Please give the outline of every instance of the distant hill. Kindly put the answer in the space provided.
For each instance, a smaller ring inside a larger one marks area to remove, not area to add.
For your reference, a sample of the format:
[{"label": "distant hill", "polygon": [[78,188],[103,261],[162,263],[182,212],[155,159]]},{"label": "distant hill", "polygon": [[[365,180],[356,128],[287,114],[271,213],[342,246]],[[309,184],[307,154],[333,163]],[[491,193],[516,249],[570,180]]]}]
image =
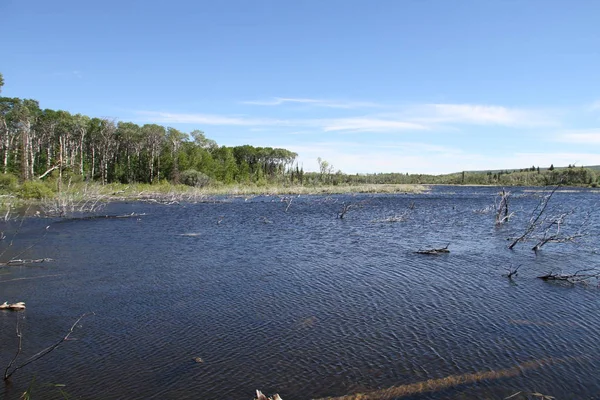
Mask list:
[{"label": "distant hill", "polygon": [[[482,170],[470,171],[466,171],[464,172],[477,173],[485,173],[492,172],[490,173],[507,172],[518,172],[522,170],[523,169],[497,169],[495,170]],[[583,166],[583,168],[591,169],[592,170],[600,170],[600,165],[594,165],[592,166]],[[554,168],[557,169],[565,169],[569,167],[558,167],[558,166]],[[549,169],[547,168],[540,167],[540,171],[544,171]],[[581,168],[581,166],[576,166],[576,168]],[[461,173],[459,172],[454,172],[457,173]]]}]

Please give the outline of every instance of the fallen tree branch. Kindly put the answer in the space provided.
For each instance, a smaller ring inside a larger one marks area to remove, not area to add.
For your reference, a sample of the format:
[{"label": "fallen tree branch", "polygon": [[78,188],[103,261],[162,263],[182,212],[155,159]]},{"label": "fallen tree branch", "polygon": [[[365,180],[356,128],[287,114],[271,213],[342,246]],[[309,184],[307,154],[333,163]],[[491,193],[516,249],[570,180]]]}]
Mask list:
[{"label": "fallen tree branch", "polygon": [[15,355],[6,368],[4,374],[4,381],[8,380],[16,371],[42,358],[60,346],[63,342],[67,341],[80,321],[90,315],[95,315],[95,313],[83,313],[73,324],[65,336],[54,344],[46,348],[34,355],[18,366],[11,368],[19,356],[22,350],[22,340],[23,336],[20,325],[19,314],[17,314],[17,324],[16,333],[18,340],[18,347]]},{"label": "fallen tree branch", "polygon": [[0,309],[4,310],[19,311],[24,310],[26,307],[24,302],[19,302],[10,304],[6,302],[2,303],[4,304],[0,304]]},{"label": "fallen tree branch", "polygon": [[30,264],[42,263],[46,262],[50,262],[54,261],[53,259],[49,258],[43,258],[41,259],[12,259],[4,263],[0,263],[0,266],[22,266]]},{"label": "fallen tree branch", "polygon": [[41,180],[42,179],[51,172],[59,168],[59,165],[55,165],[57,166],[54,166],[49,169],[37,178]]},{"label": "fallen tree branch", "polygon": [[568,272],[567,274],[559,272],[558,273],[552,272],[545,275],[540,276],[536,277],[545,281],[560,281],[567,282],[573,284],[580,283],[584,283],[592,279],[600,279],[600,270],[597,268],[585,268],[587,269],[582,269],[570,274]]},{"label": "fallen tree branch", "polygon": [[55,223],[62,223],[74,221],[96,220],[97,219],[120,219],[135,218],[148,215],[145,213],[138,213],[132,212],[131,214],[117,215],[96,215],[92,216],[80,217],[65,218]]},{"label": "fallen tree branch", "polygon": [[519,265],[515,268],[509,268],[507,269],[507,273],[505,276],[510,280],[512,280],[512,278],[517,276],[518,275],[518,271],[521,266],[522,265]]},{"label": "fallen tree branch", "polygon": [[450,253],[449,248],[448,250],[449,245],[449,244],[442,248],[422,249],[420,249],[415,252],[417,254],[436,255]]},{"label": "fallen tree branch", "polygon": [[560,187],[558,184],[550,193],[550,194],[544,197],[541,202],[539,202],[532,212],[532,216],[526,229],[524,233],[513,241],[508,248],[513,249],[516,244],[525,240],[537,229],[539,225],[538,223],[544,214],[549,202],[553,195]]},{"label": "fallen tree branch", "polygon": [[263,394],[260,390],[256,390],[256,399],[254,400],[282,400],[282,398],[277,394],[273,395],[272,397],[268,397]]}]

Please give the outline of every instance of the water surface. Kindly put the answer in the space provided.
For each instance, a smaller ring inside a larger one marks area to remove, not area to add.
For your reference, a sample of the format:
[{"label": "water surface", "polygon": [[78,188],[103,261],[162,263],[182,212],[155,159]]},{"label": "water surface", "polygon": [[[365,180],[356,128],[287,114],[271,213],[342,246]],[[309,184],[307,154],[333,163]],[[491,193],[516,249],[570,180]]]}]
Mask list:
[{"label": "water surface", "polygon": [[[34,218],[25,221],[4,259],[25,249],[21,258],[54,258],[56,262],[0,270],[0,301],[26,301],[23,356],[30,355],[61,338],[79,315],[92,311],[96,314],[83,320],[70,342],[15,375],[11,387],[3,388],[5,399],[17,399],[35,376],[38,399],[63,398],[50,384],[65,384],[64,391],[80,399],[186,399],[209,398],[249,399],[257,387],[268,393],[279,392],[285,400],[319,398],[376,390],[469,373],[499,371],[534,360],[557,359],[556,363],[523,369],[517,376],[485,379],[409,396],[415,399],[500,399],[519,391],[539,392],[560,398],[581,399],[599,397],[599,292],[596,288],[549,284],[534,277],[552,270],[570,271],[598,265],[598,256],[589,250],[598,245],[599,216],[592,213],[589,233],[581,245],[549,244],[536,255],[530,242],[508,251],[506,238],[520,232],[539,196],[534,190],[514,189],[511,206],[517,215],[507,226],[495,227],[493,213],[474,212],[492,205],[498,188],[436,187],[428,194],[413,195],[295,196],[290,206],[279,197],[232,198],[210,203],[169,205],[136,203],[110,204],[103,214],[147,213],[139,218],[64,221]],[[597,203],[600,194],[585,190],[555,194],[551,204],[577,210],[572,220],[579,220]],[[0,359],[4,366],[14,353],[16,313],[0,312]],[[448,245],[452,253],[438,256],[421,256],[414,250]],[[522,265],[513,283],[502,276],[507,268]],[[343,202],[355,204],[343,220],[335,218]],[[407,215],[405,222],[376,222],[394,215]],[[4,230],[12,233],[19,224],[13,221]]]}]

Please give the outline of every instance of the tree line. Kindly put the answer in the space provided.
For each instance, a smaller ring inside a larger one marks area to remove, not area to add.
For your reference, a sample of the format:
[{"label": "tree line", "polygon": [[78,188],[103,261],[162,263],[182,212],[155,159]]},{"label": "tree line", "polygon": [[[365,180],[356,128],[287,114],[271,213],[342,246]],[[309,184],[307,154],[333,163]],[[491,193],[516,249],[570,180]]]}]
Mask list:
[{"label": "tree line", "polygon": [[[294,164],[297,154],[285,149],[245,145],[232,147],[220,146],[198,129],[187,134],[175,128],[152,124],[139,125],[134,123],[70,113],[62,110],[42,109],[37,100],[5,97],[0,97],[0,168],[4,174],[16,174],[24,181],[47,176],[52,173],[61,175],[67,173],[89,181],[131,183],[152,183],[165,179],[175,183],[202,185],[212,181],[225,183],[302,181],[303,170]],[[0,73],[0,90],[3,83]]]},{"label": "tree line", "polygon": [[[397,173],[345,174],[323,159],[318,158],[319,172],[306,172],[296,163],[297,154],[286,149],[246,145],[230,147],[220,146],[199,130],[186,133],[174,128],[153,124],[138,125],[134,123],[70,113],[62,110],[42,109],[37,100],[5,97],[0,97],[0,169],[3,174],[17,175],[23,182],[52,175],[59,177],[61,183],[64,173],[82,180],[109,183],[154,183],[161,180],[197,186],[218,182],[225,184],[240,183],[299,185],[426,184],[463,184],[521,186],[573,185],[597,187],[600,183],[600,175],[595,169],[576,167],[556,168],[552,165],[546,169],[534,166],[515,171],[464,172],[440,175]],[[0,73],[0,95],[4,81]]]}]

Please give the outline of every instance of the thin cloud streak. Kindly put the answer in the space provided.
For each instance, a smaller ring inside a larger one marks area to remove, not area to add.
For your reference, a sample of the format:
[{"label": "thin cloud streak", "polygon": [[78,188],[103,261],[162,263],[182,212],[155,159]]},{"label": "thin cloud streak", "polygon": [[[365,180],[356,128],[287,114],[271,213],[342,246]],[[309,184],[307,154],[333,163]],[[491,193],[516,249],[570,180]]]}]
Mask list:
[{"label": "thin cloud streak", "polygon": [[380,104],[371,102],[363,102],[343,101],[319,99],[301,98],[286,98],[276,97],[271,100],[263,100],[243,101],[241,104],[263,106],[278,106],[288,104],[297,104],[310,105],[318,107],[347,109],[368,108],[384,108],[391,107]]},{"label": "thin cloud streak", "polygon": [[[437,124],[494,125],[512,127],[545,127],[559,125],[554,112],[521,108],[510,108],[496,105],[443,103],[423,104],[401,107],[388,104],[354,101],[338,101],[322,99],[302,98],[287,98],[277,97],[271,100],[246,101],[241,104],[268,106],[282,106],[294,104],[300,104],[321,107],[347,109],[371,109],[376,108],[381,109],[396,110],[396,116],[408,122],[427,124]],[[600,110],[600,101],[596,105]]]},{"label": "thin cloud streak", "polygon": [[197,124],[231,126],[290,126],[290,121],[265,118],[231,117],[219,115],[203,114],[196,114],[174,113],[147,111],[138,111],[135,113],[144,118],[154,122],[178,124]]},{"label": "thin cloud streak", "polygon": [[540,127],[555,126],[559,124],[555,117],[548,112],[491,105],[463,104],[426,104],[428,105],[416,106],[412,111],[415,121],[421,121],[432,124],[437,123],[443,124],[448,123],[472,125],[494,125],[510,127]]},{"label": "thin cloud streak", "polygon": [[291,120],[264,118],[240,117],[233,117],[217,115],[203,114],[192,114],[157,112],[146,111],[138,111],[137,114],[143,118],[154,122],[161,123],[175,124],[179,123],[184,124],[198,124],[228,126],[265,127],[269,126],[303,128],[310,128],[317,129],[324,132],[388,132],[405,131],[426,130],[429,128],[422,124],[393,120],[377,118],[350,118],[328,119],[299,119]]},{"label": "thin cloud streak", "polygon": [[579,144],[600,145],[600,129],[591,129],[589,130],[577,130],[567,131],[563,133],[557,135],[555,138],[556,141],[566,143]]},{"label": "thin cloud streak", "polygon": [[323,129],[326,132],[344,131],[355,132],[378,132],[401,131],[409,131],[426,130],[430,129],[426,125],[410,122],[371,118],[345,118],[325,122]]}]

